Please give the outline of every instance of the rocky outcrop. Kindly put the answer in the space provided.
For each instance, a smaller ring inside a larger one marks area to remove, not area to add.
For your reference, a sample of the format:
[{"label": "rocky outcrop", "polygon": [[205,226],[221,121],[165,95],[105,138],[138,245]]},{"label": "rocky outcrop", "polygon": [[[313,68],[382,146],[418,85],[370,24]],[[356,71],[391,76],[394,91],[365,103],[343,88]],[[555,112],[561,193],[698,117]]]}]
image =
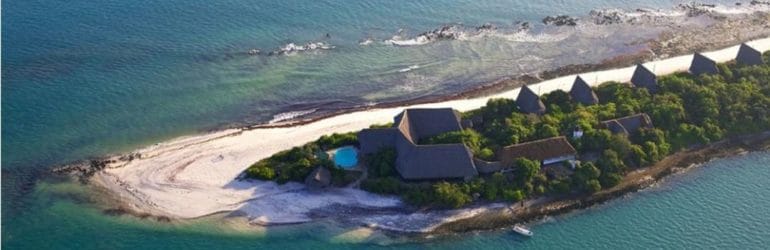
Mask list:
[{"label": "rocky outcrop", "polygon": [[78,180],[84,183],[92,176],[98,172],[106,168],[110,164],[120,161],[125,162],[129,162],[135,159],[139,159],[143,156],[139,153],[133,153],[131,154],[123,155],[117,158],[110,158],[92,159],[56,167],[51,170],[52,173],[59,175],[69,175],[78,178]]},{"label": "rocky outcrop", "polygon": [[576,26],[579,19],[574,17],[572,17],[565,15],[558,15],[556,16],[548,16],[543,19],[542,22],[547,25],[564,26]]}]

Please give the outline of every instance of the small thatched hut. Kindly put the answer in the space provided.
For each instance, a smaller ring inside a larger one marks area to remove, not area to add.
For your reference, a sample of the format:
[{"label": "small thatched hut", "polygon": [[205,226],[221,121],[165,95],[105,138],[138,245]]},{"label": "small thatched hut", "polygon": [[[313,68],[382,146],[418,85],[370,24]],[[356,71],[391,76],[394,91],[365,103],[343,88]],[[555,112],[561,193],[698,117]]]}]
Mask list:
[{"label": "small thatched hut", "polygon": [[572,100],[588,105],[598,104],[599,100],[596,94],[590,86],[579,76],[577,76],[570,91],[570,95]]},{"label": "small thatched hut", "polygon": [[718,74],[719,72],[717,65],[715,61],[699,53],[695,53],[689,70],[693,75],[710,74]]},{"label": "small thatched hut", "polygon": [[522,112],[534,114],[541,114],[545,113],[546,109],[545,105],[540,99],[538,95],[525,85],[525,86],[521,87],[520,91],[516,99],[516,102]]}]

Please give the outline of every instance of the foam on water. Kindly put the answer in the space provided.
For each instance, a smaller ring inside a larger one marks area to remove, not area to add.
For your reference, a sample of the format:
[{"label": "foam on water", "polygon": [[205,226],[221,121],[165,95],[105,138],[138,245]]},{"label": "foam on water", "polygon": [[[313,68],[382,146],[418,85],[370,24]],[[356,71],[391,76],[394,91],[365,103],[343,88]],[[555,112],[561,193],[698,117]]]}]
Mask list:
[{"label": "foam on water", "polygon": [[272,124],[273,123],[278,123],[278,122],[290,120],[295,118],[304,116],[315,112],[319,109],[310,109],[306,110],[302,110],[286,112],[277,114],[273,116],[273,117],[268,123]]}]

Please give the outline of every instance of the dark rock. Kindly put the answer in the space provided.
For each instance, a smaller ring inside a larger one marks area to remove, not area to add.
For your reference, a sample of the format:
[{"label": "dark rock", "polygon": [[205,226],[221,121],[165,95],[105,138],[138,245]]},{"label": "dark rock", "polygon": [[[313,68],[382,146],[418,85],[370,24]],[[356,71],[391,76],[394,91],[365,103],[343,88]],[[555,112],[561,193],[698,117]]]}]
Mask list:
[{"label": "dark rock", "polygon": [[627,15],[623,11],[617,10],[608,9],[606,10],[592,10],[589,14],[592,18],[595,23],[600,25],[621,24],[619,23],[632,22],[636,20],[632,19],[628,19]]},{"label": "dark rock", "polygon": [[111,216],[118,216],[123,215],[128,213],[130,212],[122,208],[112,208],[108,209],[102,210],[103,214]]},{"label": "dark rock", "polygon": [[163,216],[157,216],[156,219],[156,221],[160,222],[164,222],[166,223],[171,222],[171,219],[169,217]]},{"label": "dark rock", "polygon": [[476,28],[477,31],[481,31],[492,30],[496,29],[496,27],[490,23],[486,23]]},{"label": "dark rock", "polygon": [[716,5],[712,4],[687,3],[682,3],[684,4],[680,4],[675,8],[686,11],[688,17],[693,17],[712,14],[712,8],[716,7]]},{"label": "dark rock", "polygon": [[547,25],[565,26],[576,26],[577,24],[578,19],[576,18],[565,15],[559,15],[557,16],[548,16],[543,19],[542,22]]},{"label": "dark rock", "polygon": [[531,28],[531,24],[528,22],[524,22],[518,21],[513,24],[517,26],[518,26],[517,30],[520,31],[530,30]]}]

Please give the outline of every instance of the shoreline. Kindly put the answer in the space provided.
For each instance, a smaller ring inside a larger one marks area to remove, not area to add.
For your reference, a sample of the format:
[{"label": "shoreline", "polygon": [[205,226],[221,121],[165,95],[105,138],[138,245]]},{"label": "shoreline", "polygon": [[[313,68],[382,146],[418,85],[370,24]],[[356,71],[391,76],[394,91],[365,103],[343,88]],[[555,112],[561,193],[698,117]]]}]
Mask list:
[{"label": "shoreline", "polygon": [[[634,171],[625,176],[620,184],[610,189],[601,191],[591,195],[570,195],[550,198],[546,201],[522,208],[515,204],[505,208],[486,212],[473,217],[443,224],[430,233],[455,233],[485,230],[498,229],[520,223],[528,223],[552,216],[562,215],[575,211],[606,203],[629,194],[643,190],[655,184],[665,182],[667,178],[675,174],[684,174],[713,160],[735,156],[750,152],[757,152],[770,150],[770,130],[757,134],[740,136],[735,138],[726,139],[706,145],[697,146],[686,150],[674,153],[652,166]],[[516,206],[515,210],[509,209]]]},{"label": "shoreline", "polygon": [[[59,172],[74,171],[83,173],[91,183],[117,195],[117,199],[129,207],[125,209],[141,214],[151,214],[160,218],[179,219],[191,219],[226,212],[245,213],[253,224],[286,224],[307,222],[313,219],[304,214],[316,208],[337,204],[378,209],[404,208],[396,198],[375,195],[352,189],[335,189],[331,192],[309,194],[301,184],[293,183],[280,186],[274,183],[238,180],[237,176],[252,163],[277,152],[315,139],[321,134],[359,130],[373,124],[389,121],[395,113],[406,107],[399,106],[388,108],[375,108],[349,113],[333,115],[329,118],[269,127],[252,126],[178,138],[146,147],[124,155],[116,155],[80,164],[71,165]],[[447,106],[463,111],[483,106],[488,98],[502,97],[513,98],[518,92],[517,88],[500,93],[471,99],[464,98],[410,106],[430,107]],[[598,79],[592,85],[607,81],[626,81],[630,78],[633,67],[582,73],[581,76]],[[686,55],[645,63],[649,67],[653,65],[663,69],[655,74],[667,74],[686,69],[693,55]],[[541,82],[533,86],[542,87],[542,93],[570,86],[574,74]],[[736,45],[724,49],[703,53],[720,62],[730,60],[738,50]],[[289,200],[306,197],[310,194],[316,198],[298,205],[304,209],[286,212],[276,207]],[[770,37],[748,42],[762,51],[770,50]],[[446,227],[440,226],[435,229],[441,232]],[[191,200],[195,200],[197,204],[187,204]]]},{"label": "shoreline", "polygon": [[[501,92],[506,92],[517,89],[524,85],[540,83],[581,74],[608,71],[619,68],[632,67],[639,63],[647,64],[652,62],[691,55],[695,52],[704,51],[710,51],[732,47],[739,43],[758,40],[770,35],[770,31],[763,33],[757,32],[751,36],[733,37],[729,34],[722,34],[723,38],[706,41],[687,40],[689,36],[693,36],[708,31],[702,30],[682,30],[675,32],[669,31],[661,33],[658,38],[641,42],[649,48],[629,54],[623,54],[605,59],[598,63],[578,64],[572,64],[538,72],[534,75],[530,74],[507,76],[492,81],[479,83],[474,86],[446,95],[428,95],[405,100],[387,101],[370,105],[360,105],[322,111],[315,111],[295,117],[273,123],[269,121],[249,125],[231,126],[225,126],[207,131],[209,132],[235,128],[245,130],[265,128],[278,128],[298,126],[344,114],[369,110],[402,107],[464,99],[485,98]],[[752,25],[751,20],[759,20],[764,19],[770,23],[770,13],[766,13],[759,17],[734,20],[714,26],[707,27],[721,33],[731,33],[731,27],[745,25]],[[292,109],[286,109],[278,113],[286,113],[300,111]],[[654,72],[658,75],[667,73]]]}]

